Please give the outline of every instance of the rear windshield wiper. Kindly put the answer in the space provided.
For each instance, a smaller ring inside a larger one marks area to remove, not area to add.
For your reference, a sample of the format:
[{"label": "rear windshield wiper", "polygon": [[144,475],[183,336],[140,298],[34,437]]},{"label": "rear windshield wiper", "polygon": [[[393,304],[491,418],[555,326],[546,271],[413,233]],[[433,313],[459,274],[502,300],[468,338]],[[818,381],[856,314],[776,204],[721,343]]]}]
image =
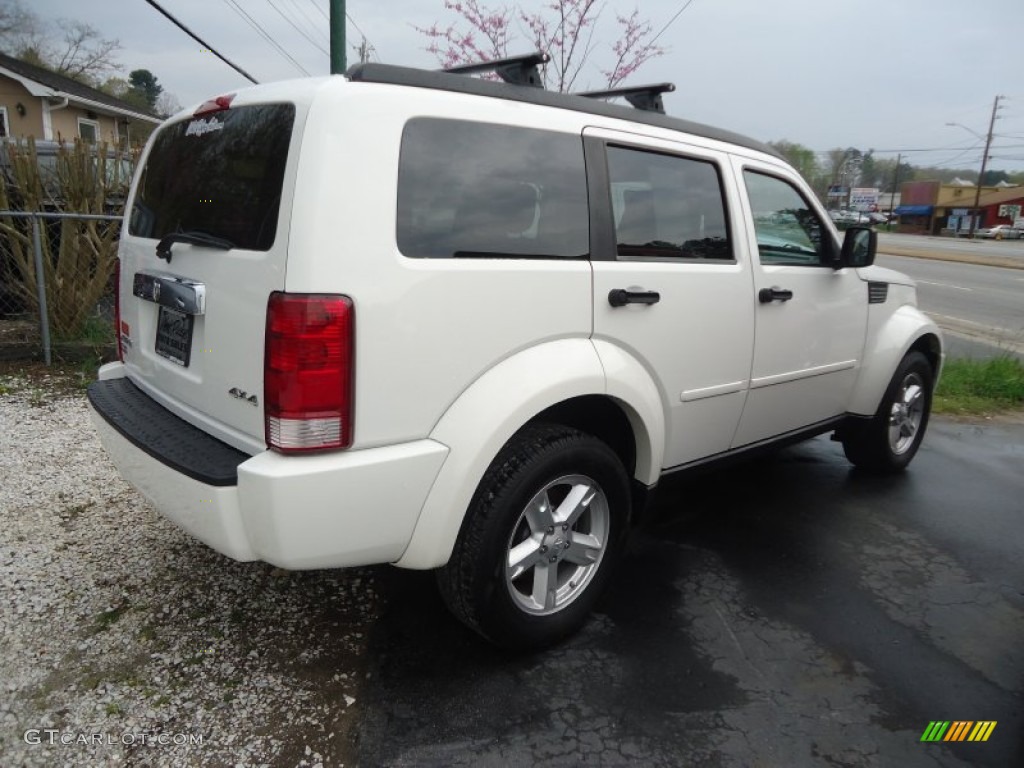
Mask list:
[{"label": "rear windshield wiper", "polygon": [[229,240],[199,231],[187,231],[170,233],[161,238],[156,247],[156,254],[158,258],[171,262],[171,245],[176,242],[225,250],[232,250],[236,246]]}]

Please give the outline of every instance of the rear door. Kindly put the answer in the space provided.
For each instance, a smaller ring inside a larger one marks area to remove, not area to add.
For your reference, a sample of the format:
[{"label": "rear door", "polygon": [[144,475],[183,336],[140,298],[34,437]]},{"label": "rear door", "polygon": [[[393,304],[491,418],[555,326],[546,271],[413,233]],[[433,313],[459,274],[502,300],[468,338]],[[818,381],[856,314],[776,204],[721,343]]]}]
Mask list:
[{"label": "rear door", "polygon": [[738,210],[727,202],[736,198],[727,156],[698,146],[591,129],[585,133],[589,176],[592,188],[594,300],[594,336],[623,348],[646,368],[658,384],[667,423],[664,468],[670,468],[728,450],[739,420],[747,390],[754,339],[754,313],[751,278],[744,241],[735,234],[742,231]]},{"label": "rear door", "polygon": [[285,285],[288,191],[297,140],[297,105],[287,102],[236,104],[224,100],[209,111],[160,128],[144,156],[130,203],[130,217],[120,246],[122,298],[120,337],[130,378],[152,397],[191,422],[240,449],[254,452],[264,448],[262,394],[265,321],[268,296]]}]

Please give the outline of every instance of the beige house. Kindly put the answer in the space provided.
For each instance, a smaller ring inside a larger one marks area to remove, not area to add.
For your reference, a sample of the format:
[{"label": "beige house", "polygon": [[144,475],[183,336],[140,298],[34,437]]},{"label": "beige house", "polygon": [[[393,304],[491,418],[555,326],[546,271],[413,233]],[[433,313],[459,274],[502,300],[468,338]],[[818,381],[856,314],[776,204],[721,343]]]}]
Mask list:
[{"label": "beige house", "polygon": [[128,103],[71,79],[0,53],[0,137],[32,137],[43,140],[72,140],[77,137],[89,142],[106,141],[118,146],[126,147],[136,143],[132,137],[133,128],[161,123],[159,118]]}]

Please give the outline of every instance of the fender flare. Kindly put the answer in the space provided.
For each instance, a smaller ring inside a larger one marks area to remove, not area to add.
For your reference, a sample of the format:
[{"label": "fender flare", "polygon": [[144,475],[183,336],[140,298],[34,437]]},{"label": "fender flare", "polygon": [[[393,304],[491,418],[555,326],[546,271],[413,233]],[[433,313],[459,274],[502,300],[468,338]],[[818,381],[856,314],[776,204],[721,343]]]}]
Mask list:
[{"label": "fender flare", "polygon": [[632,355],[622,348],[603,340],[595,339],[593,343],[602,363],[606,377],[606,392],[624,411],[632,427],[636,441],[636,465],[633,477],[646,486],[654,486],[660,476],[665,452],[667,407],[653,378],[645,367]]},{"label": "fender flare", "polygon": [[942,348],[942,335],[936,324],[913,305],[905,304],[898,308],[876,326],[869,318],[869,342],[863,357],[865,362],[860,371],[850,401],[848,411],[855,415],[874,416],[896,369],[903,357],[923,339],[933,336],[939,350],[939,357],[935,372],[937,381],[944,355]]},{"label": "fender flare", "polygon": [[[403,568],[424,569],[439,567],[448,561],[472,497],[492,460],[513,435],[540,412],[573,398],[591,395],[609,395],[604,367],[594,343],[588,337],[551,341],[520,351],[489,369],[455,399],[428,436],[450,449],[423,505],[406,550],[394,564]],[[642,385],[616,385],[613,398],[626,413],[637,440],[637,465],[644,465],[641,481],[648,482],[652,474],[652,458],[655,480],[663,448],[663,419],[659,410],[653,426],[645,421],[653,417],[649,403],[634,400]]]}]

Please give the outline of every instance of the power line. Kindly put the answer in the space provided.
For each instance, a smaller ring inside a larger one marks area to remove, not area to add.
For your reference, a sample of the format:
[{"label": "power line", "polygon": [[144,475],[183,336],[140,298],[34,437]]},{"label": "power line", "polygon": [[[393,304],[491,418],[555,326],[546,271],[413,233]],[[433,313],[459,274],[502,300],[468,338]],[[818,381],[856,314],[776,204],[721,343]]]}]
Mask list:
[{"label": "power line", "polygon": [[[353,27],[363,38],[369,45],[372,50],[373,47],[368,38],[368,37],[359,26],[351,15],[346,9],[345,15],[347,20],[351,23]],[[314,0],[310,0],[311,3],[321,15],[324,19],[329,21],[329,18],[319,5]]]},{"label": "power line", "polygon": [[208,43],[207,43],[157,3],[156,0],[147,0],[145,1],[167,18],[173,23],[217,57],[237,72],[254,84],[258,84],[257,80],[217,51]]},{"label": "power line", "polygon": [[871,149],[872,154],[896,154],[914,152],[927,152],[950,151],[955,151],[963,149],[972,149],[977,148],[977,144],[970,147],[956,146],[947,146],[931,148],[913,148],[891,149]]},{"label": "power line", "polygon": [[677,12],[651,40],[647,45],[653,45],[656,41],[678,18],[695,0],[687,0]]},{"label": "power line", "polygon": [[301,35],[316,48],[324,54],[329,56],[329,52],[321,46],[303,30],[290,18],[271,0],[267,0],[270,6],[290,25]]},{"label": "power line", "polygon": [[302,7],[297,0],[288,0],[288,2],[297,13],[301,15],[310,29],[321,38],[324,43],[329,45],[329,39],[313,19],[311,19],[307,13]]},{"label": "power line", "polygon": [[347,20],[351,23],[355,30],[365,39],[369,42],[367,36],[358,25],[348,11],[346,9],[346,16]]},{"label": "power line", "polygon": [[317,3],[313,0],[309,0],[313,6],[321,15],[325,20],[329,21],[329,17],[327,15]]},{"label": "power line", "polygon": [[274,40],[258,22],[237,4],[236,0],[224,0],[232,8],[259,34],[277,50],[282,56],[288,60],[305,75],[309,76],[310,73],[279,44]]}]

